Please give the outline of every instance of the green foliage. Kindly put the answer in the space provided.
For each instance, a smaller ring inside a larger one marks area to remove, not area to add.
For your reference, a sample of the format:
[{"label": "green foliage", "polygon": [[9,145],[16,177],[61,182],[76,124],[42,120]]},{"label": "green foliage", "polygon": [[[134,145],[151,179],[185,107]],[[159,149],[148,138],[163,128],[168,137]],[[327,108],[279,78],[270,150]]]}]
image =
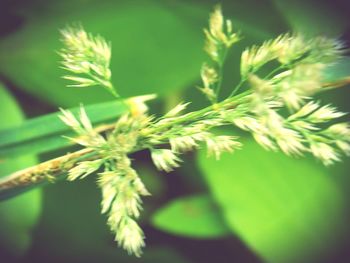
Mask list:
[{"label": "green foliage", "polygon": [[[31,244],[31,233],[38,220],[41,213],[41,189],[37,189],[32,191],[0,203],[0,245],[8,250],[9,253],[17,256],[26,252],[29,248]],[[14,99],[0,82],[0,112],[5,113],[2,116],[0,124],[0,130],[8,128],[21,123],[23,119],[23,115],[19,107]],[[19,169],[25,168],[27,166],[34,165],[37,161],[34,156],[21,156],[23,157],[13,159],[0,163],[0,177],[6,175]]]},{"label": "green foliage", "polygon": [[321,251],[327,247],[332,247],[332,242],[338,230],[337,220],[341,217],[342,201],[339,193],[327,171],[308,161],[289,158],[279,153],[270,153],[265,151],[252,141],[244,140],[244,148],[232,155],[224,154],[219,162],[207,158],[205,152],[201,151],[198,157],[199,164],[215,199],[220,206],[227,223],[233,233],[237,235],[251,248],[268,262],[300,262],[309,258],[311,262],[317,262],[318,254],[322,255]]},{"label": "green foliage", "polygon": [[221,217],[220,214],[212,200],[208,195],[197,195],[178,198],[168,203],[154,214],[152,218],[152,224],[159,229],[177,235],[195,238],[217,238],[229,234],[229,231],[225,223]]},{"label": "green foliage", "polygon": [[100,34],[113,44],[113,50],[111,62],[112,79],[120,95],[124,97],[133,96],[155,92],[161,96],[185,87],[196,79],[203,56],[201,49],[202,43],[201,29],[189,25],[192,19],[196,19],[202,14],[206,16],[201,7],[192,7],[190,15],[180,9],[171,9],[159,2],[147,1],[140,1],[136,4],[128,1],[109,1],[102,4],[98,1],[89,1],[88,8],[83,8],[80,1],[58,1],[45,4],[41,7],[40,12],[31,10],[22,12],[28,16],[25,27],[4,39],[0,45],[0,55],[1,59],[0,70],[18,86],[35,95],[61,107],[73,107],[80,103],[89,104],[111,99],[107,92],[97,87],[89,88],[89,92],[83,89],[64,89],[65,84],[69,82],[60,78],[65,73],[59,67],[59,57],[56,51],[61,49],[59,38],[59,29],[76,22],[81,22],[88,31]]}]

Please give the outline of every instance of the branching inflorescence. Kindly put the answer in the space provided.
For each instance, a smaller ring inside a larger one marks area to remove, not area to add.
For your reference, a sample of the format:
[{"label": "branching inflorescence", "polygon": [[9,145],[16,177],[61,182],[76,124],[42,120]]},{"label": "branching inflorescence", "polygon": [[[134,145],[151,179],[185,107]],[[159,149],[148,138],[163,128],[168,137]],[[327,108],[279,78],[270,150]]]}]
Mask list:
[{"label": "branching inflorescence", "polygon": [[[239,34],[233,32],[231,21],[223,18],[221,9],[218,5],[210,16],[209,28],[205,30],[206,41],[205,50],[211,59],[204,64],[201,71],[202,85],[200,89],[211,103],[207,108],[183,114],[188,103],[181,103],[159,119],[147,115],[147,107],[142,99],[134,103],[130,113],[120,118],[111,132],[102,136],[94,130],[83,108],[78,119],[69,111],[62,110],[62,120],[80,136],[71,139],[95,153],[99,156],[95,160],[83,161],[69,171],[68,180],[81,179],[97,171],[98,175],[98,184],[102,191],[102,213],[108,214],[108,224],[116,236],[117,243],[130,253],[140,256],[144,241],[144,235],[136,220],[139,216],[142,202],[140,197],[150,195],[132,166],[129,154],[144,149],[149,149],[154,165],[160,170],[170,172],[181,164],[180,154],[196,149],[203,144],[208,148],[208,154],[219,159],[222,152],[231,152],[241,147],[238,137],[214,134],[211,129],[218,126],[232,125],[251,133],[257,142],[268,150],[280,150],[288,155],[296,156],[310,153],[327,165],[339,161],[342,154],[350,155],[350,127],[348,123],[334,123],[334,120],[345,115],[330,105],[322,105],[312,97],[317,93],[333,87],[328,83],[326,88],[323,78],[323,71],[342,56],[343,46],[336,40],[322,37],[307,39],[297,34],[286,34],[265,42],[260,46],[254,46],[243,51],[241,58],[241,81],[232,90],[231,95],[221,100],[219,98],[222,79],[222,70],[227,53],[233,44],[240,40]],[[93,37],[79,27],[61,31],[65,47],[61,52],[64,68],[73,73],[65,78],[75,81],[72,86],[83,87],[99,84],[106,88],[118,97],[110,81],[109,61],[111,56],[110,45],[101,37]],[[260,70],[271,61],[277,62],[279,66],[263,77]]]}]

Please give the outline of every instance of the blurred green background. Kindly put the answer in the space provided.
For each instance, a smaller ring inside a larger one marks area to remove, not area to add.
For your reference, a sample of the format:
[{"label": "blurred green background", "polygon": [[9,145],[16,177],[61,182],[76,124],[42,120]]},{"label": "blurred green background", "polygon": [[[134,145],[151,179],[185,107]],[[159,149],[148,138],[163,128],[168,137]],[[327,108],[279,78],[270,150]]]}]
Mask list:
[{"label": "blurred green background", "polygon": [[[0,203],[0,262],[180,262],[253,262],[350,262],[347,252],[350,242],[348,223],[350,219],[349,159],[327,169],[311,158],[295,159],[264,151],[245,134],[241,134],[244,148],[232,155],[224,155],[220,161],[208,159],[203,151],[184,156],[184,166],[170,174],[158,173],[150,163],[148,152],[135,153],[135,166],[153,196],[144,199],[144,208],[141,223],[146,235],[147,246],[141,259],[137,259],[118,248],[105,222],[106,218],[100,214],[100,194],[93,176],[86,180],[72,183],[62,182],[37,189]],[[87,31],[101,35],[112,42],[112,63],[113,81],[121,94],[126,97],[151,93],[159,93],[159,100],[150,104],[152,113],[161,114],[182,100],[191,101],[190,109],[194,110],[207,105],[195,87],[200,83],[199,70],[205,57],[202,46],[204,41],[203,28],[207,26],[208,15],[216,2],[195,0],[185,1],[164,1],[42,0],[0,0],[0,129],[5,129],[26,119],[57,111],[57,107],[68,107],[112,100],[111,96],[101,88],[75,89],[64,88],[67,83],[60,77],[65,73],[59,67],[60,29],[75,22],[81,22]],[[227,0],[221,2],[226,17],[232,18],[234,27],[245,37],[230,52],[225,70],[224,93],[228,93],[238,80],[240,52],[248,45],[257,44],[287,31],[300,31],[309,36],[321,34],[340,38],[349,48],[350,30],[348,0],[337,1]],[[27,156],[0,163],[0,176],[57,156],[68,150],[35,156]],[[341,111],[350,111],[349,97],[350,91],[347,87],[320,96],[321,101],[337,104]],[[331,77],[350,73],[349,59],[345,59],[327,74]],[[225,132],[237,134],[235,130]]]}]

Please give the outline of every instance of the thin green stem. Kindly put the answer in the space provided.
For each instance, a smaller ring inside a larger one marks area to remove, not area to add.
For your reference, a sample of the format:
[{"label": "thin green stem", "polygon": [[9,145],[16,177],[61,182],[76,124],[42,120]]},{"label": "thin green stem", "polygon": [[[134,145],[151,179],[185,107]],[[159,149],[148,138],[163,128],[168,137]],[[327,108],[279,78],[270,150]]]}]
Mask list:
[{"label": "thin green stem", "polygon": [[239,90],[242,86],[246,80],[246,78],[242,79],[240,81],[233,90],[229,96],[229,98],[233,97]]},{"label": "thin green stem", "polygon": [[217,102],[218,100],[222,86],[223,78],[223,69],[226,59],[229,50],[226,46],[225,48],[224,46],[223,53],[222,57],[218,63],[219,67],[218,68],[218,72],[219,78],[215,89],[216,97]]},{"label": "thin green stem", "polygon": [[120,96],[116,91],[113,85],[110,81],[109,81],[105,83],[104,86],[115,98],[120,99]]},{"label": "thin green stem", "polygon": [[[0,200],[16,195],[36,186],[48,182],[54,181],[63,178],[73,166],[82,161],[93,160],[101,158],[100,154],[94,150],[85,148],[76,152],[71,153],[48,161],[40,164],[14,173],[0,180]],[[176,125],[184,125],[189,122],[196,122],[208,113],[212,111],[216,111],[218,109],[226,109],[234,107],[245,100],[249,98],[250,91],[246,91],[232,98],[229,98],[219,103],[212,105],[200,110],[188,113],[161,125],[151,127],[144,132],[141,136],[144,138],[152,134],[164,133],[172,127]],[[139,151],[147,148],[147,145],[142,145],[142,147],[135,148],[133,152]]]},{"label": "thin green stem", "polygon": [[32,188],[36,186],[41,185],[45,183],[55,181],[60,179],[75,165],[79,162],[85,160],[94,160],[99,157],[98,153],[87,148],[71,153],[65,155],[45,162],[32,167],[27,168],[16,172],[6,177],[0,179],[0,200],[2,200],[16,195]]},{"label": "thin green stem", "polygon": [[184,124],[190,121],[194,121],[197,120],[202,117],[209,112],[224,108],[231,107],[237,104],[248,95],[252,92],[246,91],[232,98],[229,98],[223,101],[216,104],[212,105],[209,106],[200,110],[188,113],[171,120],[171,121],[159,126],[149,130],[148,132],[144,133],[144,136],[146,136],[164,131],[170,127],[171,127],[175,125],[179,125]]},{"label": "thin green stem", "polygon": [[89,73],[88,75],[94,80],[98,83],[113,95],[115,98],[120,99],[120,96],[116,91],[113,85],[110,80],[104,80],[98,77],[93,74]]}]

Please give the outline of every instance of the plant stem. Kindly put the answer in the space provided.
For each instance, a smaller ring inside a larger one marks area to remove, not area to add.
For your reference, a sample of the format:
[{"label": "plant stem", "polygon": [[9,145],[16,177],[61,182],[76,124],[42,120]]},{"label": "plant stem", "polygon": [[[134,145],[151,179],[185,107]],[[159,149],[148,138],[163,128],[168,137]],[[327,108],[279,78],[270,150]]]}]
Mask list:
[{"label": "plant stem", "polygon": [[229,96],[229,98],[233,97],[239,90],[246,80],[245,78],[243,79],[241,79],[239,83],[237,85],[233,90]]},{"label": "plant stem", "polygon": [[[64,178],[68,171],[80,161],[93,160],[100,158],[98,153],[90,149],[85,149],[74,152],[45,162],[32,167],[21,170],[1,179],[0,182],[0,200],[5,199],[18,194],[29,189],[47,182],[52,182]],[[206,113],[217,110],[215,108],[226,108],[235,106],[243,100],[251,92],[246,92],[232,98],[229,98],[217,104],[209,106],[203,109],[180,116],[168,123],[162,125],[151,127],[142,134],[143,137],[153,134],[164,132],[175,125],[183,125],[189,122],[194,122],[203,117]],[[109,125],[98,131],[104,131],[111,128]],[[143,148],[141,148],[136,151],[143,150]]]},{"label": "plant stem", "polygon": [[223,54],[221,59],[218,64],[219,67],[218,70],[219,79],[215,90],[216,96],[216,100],[220,99],[219,98],[219,95],[222,87],[223,77],[223,71],[224,63],[225,63],[228,52],[229,49],[226,47],[224,47]]},{"label": "plant stem", "polygon": [[[99,153],[87,148],[56,158],[26,169],[18,171],[1,179],[0,180],[0,200],[8,198],[34,187],[45,183],[55,181],[64,178],[68,171],[80,161],[93,160],[100,158]],[[142,135],[142,136],[146,137],[150,135],[165,132],[175,125],[184,125],[188,123],[197,121],[210,112],[219,109],[226,109],[231,108],[245,102],[245,100],[249,100],[249,95],[253,92],[249,90],[233,97],[230,97],[218,103],[196,111],[185,114],[161,125],[148,128]],[[334,82],[328,82],[323,84],[324,90],[340,87],[349,84],[349,77],[343,80]],[[98,132],[106,131],[113,129],[114,125],[106,125],[94,129]],[[146,147],[135,150],[137,151],[142,150]],[[241,81],[242,84],[245,81]]]},{"label": "plant stem", "polygon": [[230,107],[235,105],[240,102],[244,98],[252,92],[250,91],[246,91],[232,98],[229,98],[223,101],[213,105],[211,105],[207,107],[200,110],[188,113],[184,115],[178,117],[158,127],[150,128],[147,132],[143,133],[143,136],[147,136],[153,134],[165,131],[169,128],[175,125],[182,124],[184,124],[190,121],[195,121],[202,117],[209,112],[214,111],[217,109],[222,108]]},{"label": "plant stem", "polygon": [[35,166],[24,169],[16,172],[0,180],[0,200],[5,199],[30,189],[41,184],[58,180],[80,161],[85,160],[93,160],[99,157],[98,155],[90,149],[85,148],[81,150],[71,153],[65,155],[42,163]]}]

